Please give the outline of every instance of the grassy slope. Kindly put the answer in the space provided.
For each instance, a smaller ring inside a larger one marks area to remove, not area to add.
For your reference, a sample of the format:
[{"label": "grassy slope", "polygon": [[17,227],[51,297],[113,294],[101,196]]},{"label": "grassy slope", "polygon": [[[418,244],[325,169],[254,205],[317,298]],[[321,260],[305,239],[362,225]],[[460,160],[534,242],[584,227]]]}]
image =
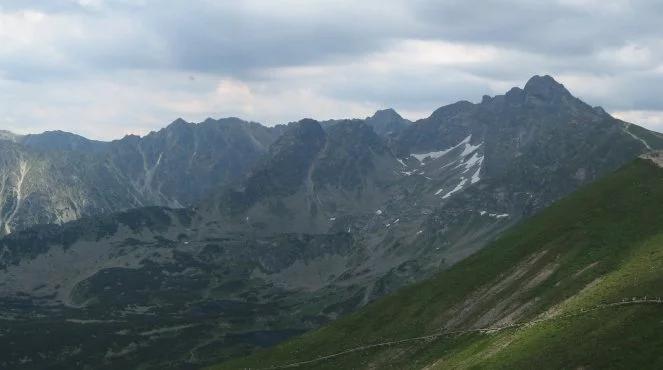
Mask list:
[{"label": "grassy slope", "polygon": [[[258,368],[300,361],[362,345],[435,333],[443,327],[454,329],[493,326],[510,314],[513,321],[525,321],[545,315],[551,316],[633,296],[663,296],[663,170],[644,160],[637,160],[614,174],[578,191],[530,220],[516,227],[485,249],[429,280],[406,288],[328,326],[249,357],[220,365],[218,369],[251,367]],[[310,368],[420,368],[426,366],[445,368],[573,368],[580,367],[663,368],[663,356],[658,349],[663,348],[663,305],[641,306],[611,307],[571,318],[560,318],[530,326],[503,330],[489,334],[467,334],[358,352],[313,364]]]}]

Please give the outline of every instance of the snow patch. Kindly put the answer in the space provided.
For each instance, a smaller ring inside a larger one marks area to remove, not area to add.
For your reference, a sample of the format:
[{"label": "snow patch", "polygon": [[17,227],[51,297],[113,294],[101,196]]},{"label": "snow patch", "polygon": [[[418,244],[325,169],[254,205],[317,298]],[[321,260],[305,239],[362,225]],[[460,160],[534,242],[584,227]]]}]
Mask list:
[{"label": "snow patch", "polygon": [[490,217],[492,217],[497,219],[506,218],[510,216],[508,213],[504,213],[500,214],[496,213],[489,213],[486,211],[481,211],[478,213],[482,216],[486,215],[486,214]]},{"label": "snow patch", "polygon": [[476,150],[484,143],[482,142],[474,146],[469,143],[469,140],[467,140],[466,144],[465,142],[465,147],[463,151],[460,155],[462,157],[464,157],[476,151]]},{"label": "snow patch", "polygon": [[467,179],[463,178],[461,178],[461,180],[457,186],[449,192],[442,197],[442,199],[446,199],[453,195],[455,193],[463,189],[463,186],[467,183]]},{"label": "snow patch", "polygon": [[475,172],[472,176],[471,179],[471,184],[473,184],[479,181],[480,181],[480,177],[481,165]]},{"label": "snow patch", "polygon": [[461,145],[465,145],[464,153],[469,150],[468,146],[473,148],[468,154],[475,150],[482,144],[475,147],[469,144],[471,140],[472,135],[469,135],[459,143],[450,148],[443,150],[439,151],[435,151],[427,153],[411,154],[411,156],[415,158],[420,162],[427,158],[436,159],[441,157],[445,155],[451,151],[461,146]]},{"label": "snow patch", "polygon": [[645,140],[631,132],[629,129],[631,125],[632,124],[626,124],[628,125],[624,126],[624,132],[628,134],[633,138],[636,140],[640,141],[646,148],[648,150],[652,150],[652,148]]},{"label": "snow patch", "polygon": [[439,158],[443,156],[451,150],[454,148],[451,148],[446,150],[440,151],[436,151],[427,153],[417,154],[411,154],[411,156],[415,158],[419,161],[421,162],[425,159],[428,158],[435,159]]},{"label": "snow patch", "polygon": [[435,195],[439,195],[443,190],[443,188],[440,188],[439,190],[435,192]]},{"label": "snow patch", "polygon": [[382,213],[382,211],[378,209],[375,213],[377,215],[381,215]]},{"label": "snow patch", "polygon": [[466,170],[467,170],[471,169],[474,165],[483,163],[483,156],[482,156],[475,152],[470,159],[463,163],[465,166]]},{"label": "snow patch", "polygon": [[402,166],[407,167],[407,166],[403,160],[399,158],[396,158],[396,159]]}]

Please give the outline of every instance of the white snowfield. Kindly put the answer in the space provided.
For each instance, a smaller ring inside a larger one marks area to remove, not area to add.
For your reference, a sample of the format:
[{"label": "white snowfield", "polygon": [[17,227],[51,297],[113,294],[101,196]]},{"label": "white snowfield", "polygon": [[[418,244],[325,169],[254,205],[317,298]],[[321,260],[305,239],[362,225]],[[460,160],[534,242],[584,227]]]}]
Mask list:
[{"label": "white snowfield", "polygon": [[[447,149],[425,153],[415,153],[410,155],[418,160],[423,167],[425,160],[432,160],[440,158],[446,155],[455,149],[463,147],[463,151],[458,155],[457,159],[445,165],[445,167],[453,163],[458,163],[454,168],[464,167],[464,174],[474,169],[473,173],[469,179],[462,177],[459,183],[455,188],[445,194],[441,199],[447,199],[464,188],[467,183],[474,184],[481,180],[480,174],[483,165],[484,157],[478,150],[484,143],[482,142],[475,145],[470,144],[473,135],[469,135],[457,144]],[[445,189],[441,188],[434,193],[439,196]],[[406,175],[410,175],[416,171],[402,172]]]},{"label": "white snowfield", "polygon": [[421,162],[422,161],[427,158],[435,159],[439,158],[443,156],[454,148],[453,148],[445,150],[419,154],[411,154],[411,156],[415,158]]},{"label": "white snowfield", "polygon": [[464,157],[474,152],[482,145],[483,145],[483,142],[480,143],[474,146],[469,143],[471,139],[471,134],[470,136],[460,143],[464,143],[465,145],[464,151],[459,156]]},{"label": "white snowfield", "polygon": [[475,152],[474,152],[472,156],[466,161],[461,163],[459,166],[464,165],[466,169],[466,171],[470,170],[472,167],[478,164],[481,165],[483,161],[484,157]]},{"label": "white snowfield", "polygon": [[479,166],[479,167],[472,176],[471,179],[471,184],[473,184],[479,181],[480,181],[480,176],[481,166]]},{"label": "white snowfield", "polygon": [[[453,150],[460,147],[464,145],[463,152],[458,156],[463,158],[475,152],[480,147],[484,144],[482,142],[476,145],[469,144],[473,135],[468,135],[467,137],[457,144],[447,149],[425,153],[414,153],[410,155],[415,158],[421,162],[428,158],[431,159],[437,159],[442,157]],[[474,164],[479,158],[472,160]]]},{"label": "white snowfield", "polygon": [[462,190],[464,185],[466,184],[468,180],[465,178],[461,178],[461,180],[457,186],[449,192],[445,194],[442,198],[442,199],[446,199],[453,195],[455,193]]},{"label": "white snowfield", "polygon": [[480,181],[480,172],[483,164],[484,156],[478,154],[478,153],[474,152],[471,158],[457,166],[465,166],[465,170],[463,173],[470,171],[474,167],[478,165],[478,167],[474,173],[471,178],[471,185],[479,181]]},{"label": "white snowfield", "polygon": [[[471,139],[472,135],[470,135],[459,143],[452,147],[444,150],[418,154],[411,154],[411,156],[415,158],[421,162],[422,161],[427,158],[436,159],[441,157],[462,145],[466,145],[463,153],[468,150],[468,146],[473,147],[469,143]],[[477,149],[475,147],[472,151]]]}]

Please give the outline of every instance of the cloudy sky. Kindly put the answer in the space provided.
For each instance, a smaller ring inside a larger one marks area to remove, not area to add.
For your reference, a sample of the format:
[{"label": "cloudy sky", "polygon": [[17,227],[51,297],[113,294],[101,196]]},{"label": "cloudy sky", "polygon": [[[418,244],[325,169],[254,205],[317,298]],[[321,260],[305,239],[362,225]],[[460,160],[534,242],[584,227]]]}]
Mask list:
[{"label": "cloudy sky", "polygon": [[483,94],[501,94],[513,86],[522,86],[533,74],[550,74],[591,105],[599,105],[619,117],[663,132],[663,2],[656,0],[554,0],[543,2],[524,0],[466,1],[455,0],[269,1],[249,0],[0,0],[0,128],[22,133],[61,129],[98,139],[114,139],[129,133],[142,134],[160,128],[178,117],[197,122],[209,117],[237,116],[271,125],[308,117],[319,118],[364,117],[381,108],[393,107],[410,120],[425,117],[435,108],[462,99],[478,102]]}]

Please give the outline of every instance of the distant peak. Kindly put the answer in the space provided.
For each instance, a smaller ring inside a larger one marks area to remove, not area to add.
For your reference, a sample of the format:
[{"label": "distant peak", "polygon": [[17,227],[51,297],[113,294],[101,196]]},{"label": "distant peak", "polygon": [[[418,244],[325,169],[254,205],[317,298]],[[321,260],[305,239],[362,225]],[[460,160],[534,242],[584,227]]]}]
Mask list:
[{"label": "distant peak", "polygon": [[42,133],[42,135],[51,136],[75,136],[80,137],[80,135],[60,130],[47,130]]},{"label": "distant peak", "polygon": [[296,135],[313,135],[315,136],[320,135],[324,136],[324,131],[322,127],[318,121],[313,119],[308,118],[304,118],[299,121],[289,124],[285,134]]},{"label": "distant peak", "polygon": [[533,95],[545,99],[550,99],[562,95],[571,95],[563,85],[559,83],[552,77],[548,75],[541,76],[535,75],[527,82],[523,90],[529,95]]},{"label": "distant peak", "polygon": [[316,120],[309,118],[304,118],[297,122],[297,125],[303,127],[308,126],[312,127],[316,126],[320,126],[319,122]]},{"label": "distant peak", "polygon": [[5,130],[0,130],[0,140],[12,141],[16,141],[22,135],[18,135],[12,132]]},{"label": "distant peak", "polygon": [[431,117],[443,118],[452,116],[464,111],[474,108],[474,104],[466,100],[462,100],[457,102],[437,108],[431,115]]},{"label": "distant peak", "polygon": [[388,119],[391,120],[395,119],[398,120],[402,120],[403,118],[392,108],[386,108],[388,109],[379,110],[375,112],[371,118],[374,119],[384,120]]},{"label": "distant peak", "polygon": [[542,76],[538,75],[534,75],[534,76],[530,78],[526,84],[524,89],[526,90],[535,86],[542,86],[544,85],[553,86],[557,85],[562,86],[564,86],[559,83],[552,77],[549,75],[544,75]]},{"label": "distant peak", "polygon": [[181,118],[178,118],[172,122],[171,125],[185,124],[189,123],[188,122]]},{"label": "distant peak", "polygon": [[164,132],[168,133],[179,132],[183,130],[186,130],[192,124],[181,118],[178,118],[164,128],[161,129],[157,132]]}]

